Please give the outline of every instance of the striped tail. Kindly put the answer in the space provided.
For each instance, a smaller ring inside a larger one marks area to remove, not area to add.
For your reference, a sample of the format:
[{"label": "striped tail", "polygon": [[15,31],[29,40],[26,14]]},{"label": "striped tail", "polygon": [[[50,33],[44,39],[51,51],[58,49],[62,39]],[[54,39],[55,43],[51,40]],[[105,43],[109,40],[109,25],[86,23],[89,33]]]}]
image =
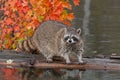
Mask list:
[{"label": "striped tail", "polygon": [[30,53],[35,53],[36,51],[36,49],[32,40],[30,39],[32,38],[25,40],[18,44],[17,47],[17,51],[22,51]]}]

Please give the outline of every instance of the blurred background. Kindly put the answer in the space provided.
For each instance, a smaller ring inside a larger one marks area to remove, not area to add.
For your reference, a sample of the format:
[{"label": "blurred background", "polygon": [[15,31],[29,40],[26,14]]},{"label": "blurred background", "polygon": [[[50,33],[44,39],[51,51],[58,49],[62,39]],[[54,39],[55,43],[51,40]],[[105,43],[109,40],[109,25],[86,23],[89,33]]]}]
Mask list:
[{"label": "blurred background", "polygon": [[120,22],[120,0],[81,0],[80,6],[76,7],[73,8],[76,18],[74,20],[72,24],[76,27],[81,27],[83,32],[83,36],[85,41],[85,55],[93,56],[94,55],[107,55],[116,54],[120,54]]}]

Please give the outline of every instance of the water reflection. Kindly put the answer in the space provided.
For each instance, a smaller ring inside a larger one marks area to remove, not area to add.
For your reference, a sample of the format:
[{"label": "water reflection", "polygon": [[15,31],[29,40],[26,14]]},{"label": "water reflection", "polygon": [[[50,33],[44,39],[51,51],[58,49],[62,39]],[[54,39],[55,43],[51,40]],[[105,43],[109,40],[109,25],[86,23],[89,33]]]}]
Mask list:
[{"label": "water reflection", "polygon": [[0,80],[120,80],[120,75],[119,77],[120,71],[114,71],[98,70],[85,70],[87,71],[74,70],[58,69],[44,69],[28,68],[1,68],[0,71]]},{"label": "water reflection", "polygon": [[100,70],[102,71],[97,70],[99,71],[93,70],[90,70],[86,71],[83,75],[82,80],[120,80],[120,75],[119,77],[120,71],[108,71]]},{"label": "water reflection", "polygon": [[58,69],[43,69],[45,70],[41,69],[29,68],[29,69],[24,71],[23,73],[23,77],[21,78],[24,80],[34,80],[32,79],[37,80],[80,80],[81,79],[82,71],[76,70],[72,70]]},{"label": "water reflection", "polygon": [[19,73],[17,68],[0,68],[0,80],[21,80],[21,74]]}]

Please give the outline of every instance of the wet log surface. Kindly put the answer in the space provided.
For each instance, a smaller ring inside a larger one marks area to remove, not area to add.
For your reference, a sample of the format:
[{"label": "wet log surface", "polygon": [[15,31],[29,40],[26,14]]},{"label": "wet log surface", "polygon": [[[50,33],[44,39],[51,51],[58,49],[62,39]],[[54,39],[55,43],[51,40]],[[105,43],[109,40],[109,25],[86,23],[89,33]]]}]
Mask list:
[{"label": "wet log surface", "polygon": [[27,54],[23,52],[22,53],[14,51],[8,50],[3,50],[5,51],[0,51],[0,67],[8,67],[6,66],[13,67],[29,67],[44,68],[58,68],[73,69],[78,69],[87,70],[85,69],[94,70],[92,69],[97,70],[120,70],[120,58],[117,56],[112,56],[105,58],[84,58],[82,59],[86,62],[83,64],[77,64],[75,63],[76,59],[75,58],[71,58],[71,61],[74,63],[70,64],[66,64],[64,59],[60,57],[55,57],[53,58],[54,62],[50,63],[47,63],[45,59],[39,55]]}]

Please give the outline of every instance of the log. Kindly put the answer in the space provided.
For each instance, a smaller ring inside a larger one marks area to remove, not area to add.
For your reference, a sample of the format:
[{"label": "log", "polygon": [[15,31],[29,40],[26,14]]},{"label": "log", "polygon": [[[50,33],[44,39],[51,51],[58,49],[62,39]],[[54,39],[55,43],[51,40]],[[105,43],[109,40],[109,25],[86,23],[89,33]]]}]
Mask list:
[{"label": "log", "polygon": [[120,61],[120,56],[116,55],[112,55],[111,54],[110,59],[119,59]]},{"label": "log", "polygon": [[[6,51],[0,51],[0,66],[5,67],[33,67],[45,69],[45,68],[49,69],[47,68],[58,68],[71,69],[75,69],[90,70],[94,70],[92,69],[97,70],[120,70],[120,60],[113,59],[107,58],[83,58],[83,60],[87,63],[83,64],[78,64],[74,63],[70,64],[66,64],[63,59],[64,58],[59,57],[55,57],[56,61],[55,61],[51,63],[47,63],[44,58],[40,57],[42,58],[39,57],[37,56],[39,55],[27,54],[22,52],[22,53],[14,51],[10,51],[8,50]],[[72,61],[74,62],[76,59],[75,58],[71,58]],[[38,57],[39,58],[39,62],[38,59]]]}]

